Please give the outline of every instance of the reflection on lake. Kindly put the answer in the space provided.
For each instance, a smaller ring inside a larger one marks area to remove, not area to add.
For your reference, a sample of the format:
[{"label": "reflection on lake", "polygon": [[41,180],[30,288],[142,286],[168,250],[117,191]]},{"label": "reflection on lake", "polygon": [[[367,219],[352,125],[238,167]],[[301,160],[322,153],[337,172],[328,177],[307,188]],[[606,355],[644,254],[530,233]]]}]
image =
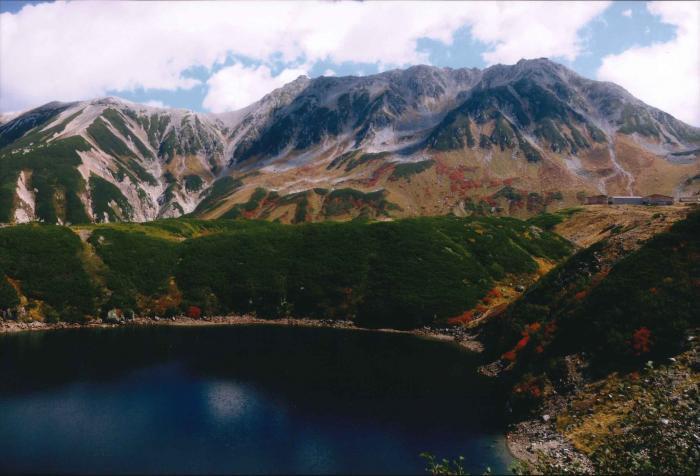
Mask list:
[{"label": "reflection on lake", "polygon": [[407,335],[325,329],[255,326],[186,328],[166,327],[70,330],[0,336],[0,472],[42,472],[279,473],[422,473],[425,465],[418,454],[427,450],[441,457],[464,455],[470,472],[481,473],[489,466],[496,472],[505,472],[510,461],[502,436],[502,403],[487,380],[475,374],[478,357],[452,346]]}]

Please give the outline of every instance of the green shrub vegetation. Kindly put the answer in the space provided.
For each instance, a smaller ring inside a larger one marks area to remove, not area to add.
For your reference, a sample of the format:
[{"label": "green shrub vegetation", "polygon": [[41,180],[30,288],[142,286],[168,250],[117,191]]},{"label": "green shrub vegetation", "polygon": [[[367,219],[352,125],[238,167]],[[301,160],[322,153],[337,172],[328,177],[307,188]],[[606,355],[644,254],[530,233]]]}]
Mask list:
[{"label": "green shrub vegetation", "polygon": [[197,175],[192,174],[184,176],[185,189],[189,192],[195,192],[200,191],[204,183],[201,177]]},{"label": "green shrub vegetation", "polygon": [[499,145],[502,152],[506,148],[514,148],[516,136],[509,122],[499,114],[496,120],[494,128],[489,140],[494,144]]},{"label": "green shrub vegetation", "polygon": [[[544,354],[522,360],[523,367],[543,365],[549,357],[583,351],[590,355],[593,363],[593,370],[603,372],[616,368],[627,368],[652,359],[673,355],[681,348],[686,330],[700,326],[700,307],[696,305],[700,281],[700,212],[696,211],[664,233],[657,235],[613,266],[607,275],[600,268],[598,256],[606,244],[601,242],[581,251],[549,273],[527,292],[489,332],[500,345],[493,346],[500,352],[512,348],[521,337],[526,326],[535,323],[555,325],[556,330]],[[527,349],[536,345],[533,339]]]},{"label": "green shrub vegetation", "polygon": [[65,222],[76,223],[88,222],[89,218],[78,195],[85,190],[85,183],[77,169],[82,162],[77,152],[90,150],[90,145],[82,138],[77,136],[55,141],[47,145],[35,148],[25,153],[8,153],[0,154],[0,221],[10,222],[14,199],[14,193],[18,177],[22,170],[31,171],[31,188],[36,189],[36,216],[47,223],[56,223],[59,219]]},{"label": "green shrub vegetation", "polygon": [[154,159],[153,154],[143,143],[128,127],[124,119],[116,109],[108,108],[103,112],[102,116],[110,122],[117,130],[124,137],[131,140],[144,158]]},{"label": "green shrub vegetation", "polygon": [[20,302],[19,298],[15,289],[9,282],[6,275],[0,271],[0,310],[3,310],[11,308],[19,304]]},{"label": "green shrub vegetation", "polygon": [[387,223],[329,223],[288,226],[270,224],[186,241],[176,275],[178,284],[186,299],[198,306],[221,312],[254,312],[267,317],[281,316],[290,309],[299,316],[353,318],[361,325],[409,328],[454,315],[473,306],[491,287],[494,279],[503,278],[503,272],[528,273],[538,269],[530,253],[557,259],[569,253],[568,243],[548,233],[536,240],[527,235],[527,224],[517,220],[461,219],[445,217],[404,220]]},{"label": "green shrub vegetation", "polygon": [[[127,199],[115,185],[93,174],[90,178],[89,183],[91,194],[91,202],[93,215],[96,221],[104,221],[105,214],[108,221],[130,221],[133,217],[133,209]],[[120,211],[117,211],[113,208],[112,203],[116,205]]]},{"label": "green shrub vegetation", "polygon": [[[0,229],[0,269],[5,277],[9,277],[19,282],[21,293],[30,299],[42,301],[64,320],[71,321],[79,321],[94,312],[97,296],[96,289],[83,267],[80,256],[83,248],[80,239],[69,228],[51,225],[19,225]],[[3,284],[1,294],[8,296],[8,290]]]},{"label": "green shrub vegetation", "polygon": [[[569,208],[562,210],[560,210],[554,213],[541,213],[530,218],[526,221],[542,229],[550,231],[558,224],[562,222],[567,218],[568,218],[575,213],[582,210],[579,208]],[[561,193],[557,192],[559,197],[561,197]]]},{"label": "green shrub vegetation", "polygon": [[625,105],[621,114],[619,132],[623,134],[628,134],[637,133],[644,136],[659,137],[661,132],[648,112],[642,107],[637,107],[630,105]]},{"label": "green shrub vegetation", "polygon": [[367,215],[370,209],[374,210],[380,215],[387,215],[387,211],[398,209],[398,206],[385,199],[386,191],[380,190],[373,192],[364,192],[351,188],[335,189],[327,194],[324,201],[322,211],[324,215],[329,217],[342,215],[359,208],[361,215]]},{"label": "green shrub vegetation", "polygon": [[[278,203],[282,205],[285,204],[296,204],[295,213],[291,223],[302,223],[306,221],[308,210],[310,190],[303,191],[286,195],[280,198]],[[324,193],[315,192],[320,195],[324,195],[327,193],[327,189]],[[314,191],[319,190],[323,191],[325,189],[314,189]]]},{"label": "green shrub vegetation", "polygon": [[443,151],[461,149],[465,147],[473,147],[476,143],[471,130],[471,122],[469,116],[465,113],[459,110],[449,114],[431,136],[428,141],[431,147],[436,150]]},{"label": "green shrub vegetation", "polygon": [[115,157],[134,157],[133,153],[124,142],[111,132],[106,123],[102,118],[98,118],[88,127],[87,132],[91,137],[103,151]]},{"label": "green shrub vegetation", "polygon": [[389,177],[390,182],[391,181],[402,179],[406,179],[410,181],[410,177],[421,173],[429,169],[435,165],[435,161],[431,159],[427,160],[417,162],[401,163],[397,164]]},{"label": "green shrub vegetation", "polygon": [[586,127],[591,138],[594,142],[601,143],[606,143],[607,139],[604,133],[598,128],[590,123],[586,123]]},{"label": "green shrub vegetation", "polygon": [[547,118],[542,120],[540,126],[535,130],[535,134],[539,137],[545,139],[550,145],[553,152],[561,152],[567,150],[568,142],[566,139],[555,125],[552,120]]},{"label": "green shrub vegetation", "polygon": [[327,171],[345,165],[345,170],[348,172],[361,165],[384,158],[391,154],[387,152],[373,153],[364,153],[360,150],[353,150],[340,155],[333,159],[327,167]]},{"label": "green shrub vegetation", "polygon": [[[230,219],[240,218],[244,212],[252,212],[258,208],[262,200],[268,196],[268,191],[264,188],[259,187],[254,190],[247,202],[236,204],[224,214],[221,218],[227,219],[232,218]],[[276,192],[269,192],[272,194],[276,194]]]},{"label": "green shrub vegetation", "polygon": [[36,142],[45,135],[38,130],[56,117],[62,112],[71,106],[71,104],[56,105],[59,103],[53,103],[48,105],[50,107],[40,107],[26,113],[14,120],[0,126],[0,149],[10,146],[9,147],[16,149],[27,146],[32,142]]},{"label": "green shrub vegetation", "polygon": [[202,193],[208,193],[205,197],[197,206],[193,213],[195,215],[203,213],[210,210],[216,206],[220,200],[231,194],[243,185],[242,181],[239,179],[235,179],[232,177],[224,177],[217,180],[207,189]]},{"label": "green shrub vegetation", "polygon": [[[60,314],[98,315],[114,307],[150,312],[144,300],[173,295],[173,282],[180,297],[173,305],[181,311],[194,304],[206,313],[252,312],[270,318],[290,315],[321,318],[354,319],[361,326],[411,328],[459,314],[475,305],[507,272],[516,275],[537,271],[536,256],[559,261],[571,251],[568,242],[548,232],[532,234],[528,223],[514,219],[437,217],[380,222],[313,223],[285,225],[263,221],[171,219],[142,224],[126,223],[80,226],[81,231],[89,234],[88,244],[101,264],[88,278],[81,241],[69,228],[37,225],[0,228],[0,269],[3,275],[19,281],[25,296],[44,301]],[[0,285],[0,295],[6,302],[14,302],[11,290]]]},{"label": "green shrub vegetation", "polygon": [[90,237],[89,242],[108,269],[106,283],[112,294],[106,306],[136,308],[134,300],[137,294],[149,296],[165,292],[177,258],[177,242],[154,236],[150,236],[134,227],[126,230],[112,227],[97,227]]},{"label": "green shrub vegetation", "polygon": [[[594,287],[578,308],[562,321],[562,339],[587,343],[588,348],[600,362],[623,362],[627,359],[638,359],[667,356],[679,350],[686,330],[700,326],[700,308],[697,303],[700,287],[700,213],[695,212],[685,220],[675,224],[670,231],[657,235],[636,252],[628,256],[618,263],[598,286]],[[634,331],[645,327],[651,331],[651,344],[648,354],[641,351],[637,357],[631,347]]]}]

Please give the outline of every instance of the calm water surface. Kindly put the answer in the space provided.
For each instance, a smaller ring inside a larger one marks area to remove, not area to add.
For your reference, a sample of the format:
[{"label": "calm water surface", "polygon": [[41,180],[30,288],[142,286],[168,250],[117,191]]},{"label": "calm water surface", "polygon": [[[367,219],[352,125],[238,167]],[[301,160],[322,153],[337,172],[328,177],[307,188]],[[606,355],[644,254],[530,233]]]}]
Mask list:
[{"label": "calm water surface", "polygon": [[152,328],[85,329],[0,336],[0,472],[173,473],[422,473],[425,465],[418,454],[427,450],[441,456],[464,455],[470,472],[480,474],[488,465],[494,472],[504,472],[511,461],[502,438],[502,403],[488,381],[475,374],[478,357],[448,345],[405,335],[323,329],[271,327],[230,327],[184,328]]}]

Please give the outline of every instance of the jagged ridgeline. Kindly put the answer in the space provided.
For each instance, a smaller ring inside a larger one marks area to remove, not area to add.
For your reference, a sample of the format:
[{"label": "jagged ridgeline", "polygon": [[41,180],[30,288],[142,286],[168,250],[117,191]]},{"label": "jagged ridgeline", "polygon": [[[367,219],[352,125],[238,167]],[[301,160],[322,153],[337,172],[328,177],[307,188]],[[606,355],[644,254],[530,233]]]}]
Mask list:
[{"label": "jagged ridgeline", "polygon": [[476,305],[498,282],[534,280],[541,262],[556,263],[570,254],[570,244],[560,237],[513,218],[410,218],[385,223],[326,223],[291,226],[259,221],[170,219],[143,224],[90,225],[73,228],[31,224],[0,228],[0,309],[33,314],[36,319],[81,321],[90,317],[103,316],[111,309],[133,310],[138,315],[175,315],[197,305],[207,315],[223,313],[251,313],[272,318],[291,316],[355,320],[360,326],[412,328],[458,315]]},{"label": "jagged ridgeline", "polygon": [[483,69],[456,69],[419,66],[362,77],[300,77],[242,110],[217,115],[151,107],[111,98],[71,103],[50,103],[0,124],[0,222],[18,223],[36,220],[51,223],[142,221],[187,215],[198,218],[241,217],[293,222],[456,214],[508,215],[520,218],[581,204],[588,194],[689,195],[700,193],[700,131],[642,102],[615,84],[592,81],[544,58]]}]

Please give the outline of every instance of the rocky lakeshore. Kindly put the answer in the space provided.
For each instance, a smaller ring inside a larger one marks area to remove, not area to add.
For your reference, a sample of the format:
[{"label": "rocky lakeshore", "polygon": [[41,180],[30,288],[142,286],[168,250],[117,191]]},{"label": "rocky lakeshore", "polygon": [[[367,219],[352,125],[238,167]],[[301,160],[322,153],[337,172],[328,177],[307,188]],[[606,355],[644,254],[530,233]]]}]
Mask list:
[{"label": "rocky lakeshore", "polygon": [[560,394],[554,393],[547,396],[540,407],[527,419],[510,425],[506,435],[509,451],[519,461],[522,472],[549,473],[605,474],[622,472],[643,473],[661,458],[673,455],[668,464],[674,469],[673,473],[688,474],[695,472],[700,450],[700,344],[697,339],[698,330],[693,330],[686,338],[686,350],[677,356],[659,361],[648,361],[642,370],[625,373],[613,373],[601,379],[579,381],[573,391]]},{"label": "rocky lakeshore", "polygon": [[[563,398],[556,398],[547,402],[546,408],[539,411],[538,417],[515,423],[510,426],[506,434],[506,441],[508,449],[515,459],[540,473],[552,468],[559,472],[568,472],[571,468],[575,468],[577,473],[590,474],[594,472],[592,463],[588,457],[580,452],[557,430],[556,416],[561,409]],[[546,463],[546,468],[541,466]]]},{"label": "rocky lakeshore", "polygon": [[316,327],[379,332],[412,334],[420,337],[454,343],[467,351],[478,352],[483,352],[483,346],[474,335],[461,328],[454,328],[448,327],[442,328],[424,327],[413,330],[401,330],[385,328],[373,329],[356,326],[352,321],[345,320],[295,318],[271,319],[264,319],[249,315],[229,315],[225,316],[211,316],[198,319],[181,316],[166,318],[157,318],[135,317],[131,319],[114,322],[106,322],[100,319],[96,319],[83,323],[71,323],[65,322],[49,323],[38,321],[28,321],[0,320],[0,334],[9,333],[35,331],[45,331],[59,329],[104,328],[112,328],[124,326],[210,326],[265,325],[299,327]]}]

